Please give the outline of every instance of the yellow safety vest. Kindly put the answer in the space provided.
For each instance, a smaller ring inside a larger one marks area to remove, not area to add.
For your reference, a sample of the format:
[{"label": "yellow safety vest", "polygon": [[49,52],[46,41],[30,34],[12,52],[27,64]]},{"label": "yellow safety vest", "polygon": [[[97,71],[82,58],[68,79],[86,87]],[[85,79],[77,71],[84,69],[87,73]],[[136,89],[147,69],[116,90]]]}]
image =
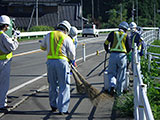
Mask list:
[{"label": "yellow safety vest", "polygon": [[64,39],[68,36],[66,35],[62,32],[60,31],[52,31],[50,34],[50,49],[47,56],[48,59],[63,59],[69,61],[67,57],[68,56],[65,56],[62,52],[62,48],[61,50],[63,43]]},{"label": "yellow safety vest", "polygon": [[119,32],[114,32],[114,40],[110,50],[112,52],[123,52],[127,53],[126,46],[125,46],[127,34],[121,31]]},{"label": "yellow safety vest", "polygon": [[[13,55],[11,51],[9,54],[7,54],[5,53],[0,50],[0,60],[4,60],[12,58]],[[0,31],[0,35],[3,34],[3,31]]]},{"label": "yellow safety vest", "polygon": [[75,38],[72,39],[73,43],[75,42]]},{"label": "yellow safety vest", "polygon": [[[134,47],[134,43],[136,42],[134,42],[137,34],[135,34],[132,39],[132,50]],[[141,50],[142,46],[141,43],[138,47],[138,50]],[[140,41],[139,40],[139,42],[140,42]]]}]

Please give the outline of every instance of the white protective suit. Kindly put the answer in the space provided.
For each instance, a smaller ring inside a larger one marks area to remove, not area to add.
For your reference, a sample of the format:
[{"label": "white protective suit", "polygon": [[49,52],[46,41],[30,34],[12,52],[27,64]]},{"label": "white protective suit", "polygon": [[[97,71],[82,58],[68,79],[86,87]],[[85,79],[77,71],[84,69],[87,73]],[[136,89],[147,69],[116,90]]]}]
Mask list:
[{"label": "white protective suit", "polygon": [[[12,58],[8,59],[3,59],[3,61],[1,55],[0,58],[0,108],[2,108],[6,106],[5,100],[6,102],[6,97],[9,87],[10,71],[10,66]],[[8,37],[8,34],[7,36],[4,32],[0,34],[0,51],[3,53],[8,54],[17,49],[17,48],[19,44],[17,40],[16,39],[12,40],[12,39]]]}]

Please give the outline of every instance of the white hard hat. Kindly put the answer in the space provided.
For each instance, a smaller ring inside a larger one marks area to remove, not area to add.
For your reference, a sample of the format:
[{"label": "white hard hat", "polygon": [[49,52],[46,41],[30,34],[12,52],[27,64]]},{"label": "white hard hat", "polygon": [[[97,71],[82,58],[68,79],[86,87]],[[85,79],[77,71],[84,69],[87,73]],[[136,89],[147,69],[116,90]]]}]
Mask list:
[{"label": "white hard hat", "polygon": [[131,29],[138,27],[137,26],[135,22],[131,22],[129,26],[130,26]]},{"label": "white hard hat", "polygon": [[77,35],[78,33],[78,31],[76,27],[72,26],[70,30],[70,35],[73,37]]},{"label": "white hard hat", "polygon": [[62,26],[66,27],[68,32],[70,32],[71,26],[69,22],[65,20],[61,22],[57,25],[59,26],[64,25]]},{"label": "white hard hat", "polygon": [[9,17],[5,15],[1,15],[0,18],[0,24],[5,24],[10,25],[10,18]]}]

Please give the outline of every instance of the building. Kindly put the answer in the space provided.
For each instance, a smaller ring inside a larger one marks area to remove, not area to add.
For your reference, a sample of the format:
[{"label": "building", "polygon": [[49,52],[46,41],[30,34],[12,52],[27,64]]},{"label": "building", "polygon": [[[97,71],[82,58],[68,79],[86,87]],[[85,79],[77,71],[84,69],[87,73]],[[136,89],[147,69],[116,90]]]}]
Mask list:
[{"label": "building", "polygon": [[4,14],[9,16],[15,18],[15,23],[18,28],[22,28],[26,30],[33,26],[40,25],[51,26],[55,27],[57,24],[58,23],[63,20],[67,20],[73,25],[79,28],[81,27],[81,19],[76,19],[79,17],[77,17],[80,6],[79,4],[70,4],[65,2],[65,0],[1,0],[0,2],[0,6],[1,12],[0,10],[0,15],[2,15]]}]

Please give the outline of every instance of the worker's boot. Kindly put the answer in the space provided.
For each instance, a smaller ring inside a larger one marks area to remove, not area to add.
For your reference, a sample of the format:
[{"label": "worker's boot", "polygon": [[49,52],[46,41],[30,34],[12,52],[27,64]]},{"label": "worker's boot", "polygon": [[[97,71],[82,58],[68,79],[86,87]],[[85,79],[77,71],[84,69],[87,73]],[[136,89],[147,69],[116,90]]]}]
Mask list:
[{"label": "worker's boot", "polygon": [[116,93],[115,88],[113,87],[111,87],[110,91],[110,95],[114,96]]}]

